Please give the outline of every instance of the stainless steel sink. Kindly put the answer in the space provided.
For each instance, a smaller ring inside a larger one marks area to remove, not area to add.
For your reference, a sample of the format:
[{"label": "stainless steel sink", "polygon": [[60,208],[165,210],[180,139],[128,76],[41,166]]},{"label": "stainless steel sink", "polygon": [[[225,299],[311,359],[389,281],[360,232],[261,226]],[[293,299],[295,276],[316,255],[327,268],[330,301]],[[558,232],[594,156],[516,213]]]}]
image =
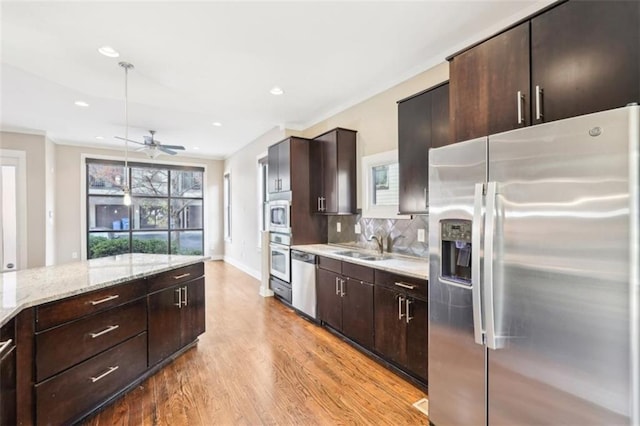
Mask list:
[{"label": "stainless steel sink", "polygon": [[382,254],[383,255],[375,255],[368,253],[364,253],[357,251],[341,251],[334,254],[356,259],[370,261],[377,261],[389,259],[391,258],[391,256]]}]

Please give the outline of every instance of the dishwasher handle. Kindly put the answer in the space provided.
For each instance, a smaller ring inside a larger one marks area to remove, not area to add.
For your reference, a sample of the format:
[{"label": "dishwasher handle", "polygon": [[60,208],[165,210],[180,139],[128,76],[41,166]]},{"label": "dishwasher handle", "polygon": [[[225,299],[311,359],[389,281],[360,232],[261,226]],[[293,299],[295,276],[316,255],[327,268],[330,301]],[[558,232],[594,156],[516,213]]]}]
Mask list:
[{"label": "dishwasher handle", "polygon": [[312,264],[316,264],[316,255],[305,252],[295,250],[291,250],[291,259],[294,260]]}]

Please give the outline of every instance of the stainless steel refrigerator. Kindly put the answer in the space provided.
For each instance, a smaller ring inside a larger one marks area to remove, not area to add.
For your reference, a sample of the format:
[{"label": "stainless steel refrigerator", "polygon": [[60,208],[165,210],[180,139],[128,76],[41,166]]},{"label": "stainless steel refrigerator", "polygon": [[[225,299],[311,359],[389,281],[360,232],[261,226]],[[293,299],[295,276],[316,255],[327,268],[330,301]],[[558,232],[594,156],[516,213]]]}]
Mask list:
[{"label": "stainless steel refrigerator", "polygon": [[520,129],[431,150],[429,157],[429,245],[430,251],[429,306],[429,419],[435,426],[458,425],[525,425],[529,424],[580,425],[639,424],[639,314],[639,162],[640,106],[627,107]]}]

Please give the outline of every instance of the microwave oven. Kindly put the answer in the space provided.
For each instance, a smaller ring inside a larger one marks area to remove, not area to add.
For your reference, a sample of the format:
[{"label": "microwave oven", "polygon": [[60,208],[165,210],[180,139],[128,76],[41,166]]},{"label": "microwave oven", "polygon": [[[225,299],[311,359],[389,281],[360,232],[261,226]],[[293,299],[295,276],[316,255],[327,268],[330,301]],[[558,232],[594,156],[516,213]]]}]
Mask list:
[{"label": "microwave oven", "polygon": [[269,230],[272,232],[290,234],[291,232],[291,203],[287,200],[276,200],[269,202]]}]

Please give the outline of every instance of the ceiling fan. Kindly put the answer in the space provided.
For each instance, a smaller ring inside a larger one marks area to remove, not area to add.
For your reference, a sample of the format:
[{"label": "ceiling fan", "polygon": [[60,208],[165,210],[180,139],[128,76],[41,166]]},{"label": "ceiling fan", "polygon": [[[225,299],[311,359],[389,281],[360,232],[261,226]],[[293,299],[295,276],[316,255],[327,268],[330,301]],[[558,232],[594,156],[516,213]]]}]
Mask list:
[{"label": "ceiling fan", "polygon": [[162,153],[165,153],[171,155],[175,155],[178,153],[174,150],[185,150],[185,146],[175,145],[163,145],[160,141],[153,139],[156,132],[155,130],[149,130],[150,136],[144,136],[144,142],[140,142],[116,136],[117,139],[123,140],[144,146],[136,150],[145,152],[150,158],[155,158]]}]

